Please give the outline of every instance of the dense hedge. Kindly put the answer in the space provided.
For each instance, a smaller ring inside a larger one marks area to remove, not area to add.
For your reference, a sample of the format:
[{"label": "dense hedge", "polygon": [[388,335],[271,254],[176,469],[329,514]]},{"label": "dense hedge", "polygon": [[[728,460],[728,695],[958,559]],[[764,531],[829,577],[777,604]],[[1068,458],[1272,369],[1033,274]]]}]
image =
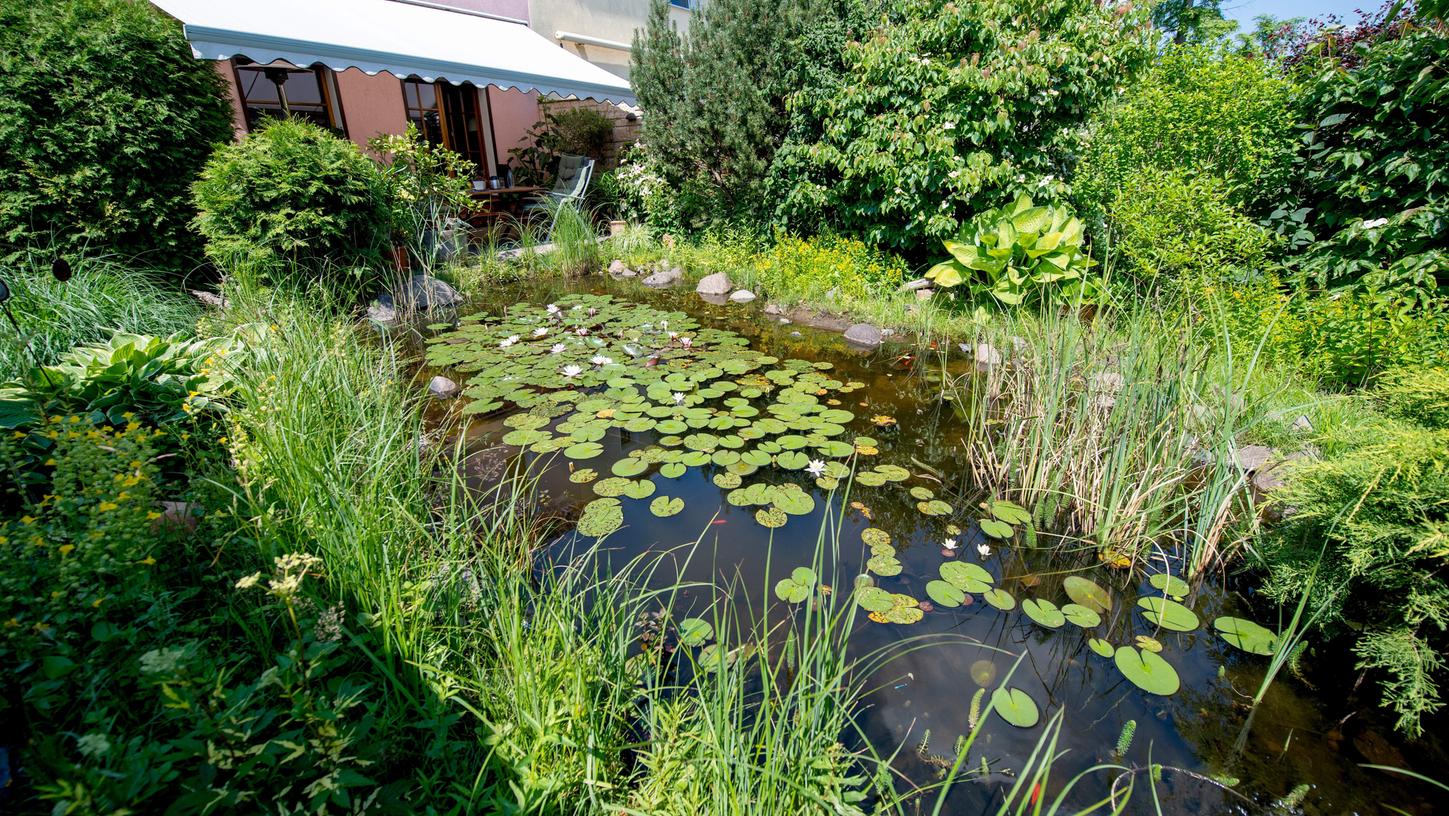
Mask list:
[{"label": "dense hedge", "polygon": [[178,25],[142,0],[0,0],[0,255],[11,260],[27,245],[56,245],[73,252],[88,247],[129,255],[148,252],[147,265],[182,266],[198,247],[187,226],[192,216],[188,189],[215,144],[232,138],[231,114],[221,78],[210,62],[194,59]]}]

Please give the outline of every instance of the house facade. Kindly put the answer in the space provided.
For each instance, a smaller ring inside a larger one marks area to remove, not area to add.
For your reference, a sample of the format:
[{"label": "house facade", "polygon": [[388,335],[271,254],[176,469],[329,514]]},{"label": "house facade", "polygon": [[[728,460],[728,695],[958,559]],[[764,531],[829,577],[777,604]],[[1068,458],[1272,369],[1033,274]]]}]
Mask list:
[{"label": "house facade", "polygon": [[[196,56],[213,60],[231,95],[236,133],[244,136],[268,116],[304,117],[363,146],[380,134],[401,134],[410,122],[431,142],[443,145],[473,161],[477,179],[504,175],[513,149],[527,146],[528,132],[550,107],[593,107],[614,122],[613,148],[636,137],[639,115],[627,82],[630,42],[649,14],[650,0],[258,0],[214,5],[202,0],[152,0],[159,7],[182,21]],[[671,0],[671,17],[685,30],[696,0]]]}]

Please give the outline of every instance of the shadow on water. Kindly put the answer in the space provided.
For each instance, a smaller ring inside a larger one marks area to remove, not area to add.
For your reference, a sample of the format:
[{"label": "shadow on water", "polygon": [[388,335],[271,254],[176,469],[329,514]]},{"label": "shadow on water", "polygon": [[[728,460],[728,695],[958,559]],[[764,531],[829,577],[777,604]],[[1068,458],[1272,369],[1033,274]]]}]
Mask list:
[{"label": "shadow on water", "polygon": [[[1308,666],[1308,679],[1281,675],[1243,733],[1268,660],[1233,650],[1207,626],[1181,633],[1155,629],[1137,610],[1137,597],[1159,594],[1140,576],[1102,566],[1091,549],[1041,535],[1038,547],[999,545],[961,517],[955,552],[943,550],[948,519],[921,514],[907,488],[926,484],[961,510],[989,497],[962,491],[962,419],[941,396],[941,377],[969,371],[969,362],[936,350],[886,346],[871,352],[854,350],[836,333],[781,322],[755,305],[714,305],[680,290],[652,291],[599,278],[513,285],[490,294],[474,311],[495,312],[514,302],[544,303],[568,293],[608,294],[668,310],[687,311],[704,325],[735,331],[768,355],[833,363],[832,376],[865,383],[841,405],[857,415],[849,430],[878,439],[879,454],[861,465],[898,464],[916,475],[907,483],[823,491],[804,478],[795,479],[816,499],[815,509],[772,531],[755,522],[753,508],[731,506],[713,479],[722,467],[692,467],[675,480],[651,475],[660,492],[684,499],[684,510],[669,518],[654,517],[645,501],[624,501],[624,526],[599,545],[568,527],[547,541],[544,557],[561,561],[588,555],[621,564],[643,553],[669,553],[654,581],[696,585],[678,592],[679,614],[701,614],[718,602],[784,619],[791,613],[767,589],[794,567],[811,562],[822,525],[829,523],[840,547],[822,579],[847,591],[871,554],[860,533],[870,526],[888,531],[903,567],[899,575],[876,579],[881,587],[921,598],[946,557],[978,562],[1017,600],[1033,597],[1067,603],[1061,580],[1070,575],[1086,576],[1110,590],[1113,602],[1094,634],[1118,645],[1142,635],[1157,638],[1182,680],[1181,690],[1169,697],[1143,693],[1087,645],[1088,634],[1072,625],[1048,631],[1016,609],[1003,612],[970,595],[967,606],[933,609],[912,626],[860,622],[851,643],[862,655],[920,638],[929,645],[905,648],[870,680],[858,726],[883,754],[897,749],[896,771],[919,786],[938,782],[956,759],[955,743],[971,729],[975,691],[993,688],[1022,654],[1010,684],[1028,693],[1048,716],[1061,710],[1064,723],[1047,795],[1095,764],[1112,763],[1137,769],[1130,780],[1117,770],[1090,774],[1075,785],[1065,804],[1073,811],[1109,797],[1114,785],[1136,784],[1127,813],[1296,813],[1280,801],[1290,796],[1304,813],[1433,813],[1433,789],[1360,766],[1362,762],[1395,765],[1443,777],[1443,752],[1433,736],[1409,749],[1360,701],[1353,701],[1350,672]],[[539,478],[536,498],[543,512],[573,521],[595,495],[589,485],[570,482],[570,461],[557,454],[522,453],[499,442],[506,428],[497,414],[472,421],[465,431],[464,473],[475,490],[490,491],[518,455]],[[954,785],[942,813],[993,813],[1016,780],[1042,728],[1016,729],[994,716],[986,721],[964,765],[980,774]],[[1240,596],[1222,582],[1201,581],[1183,601],[1205,623],[1224,613],[1250,616]],[[658,432],[631,433],[615,427],[602,441],[605,453],[588,464],[598,468],[658,442]],[[1125,728],[1136,729],[1124,754],[1115,753]]]}]

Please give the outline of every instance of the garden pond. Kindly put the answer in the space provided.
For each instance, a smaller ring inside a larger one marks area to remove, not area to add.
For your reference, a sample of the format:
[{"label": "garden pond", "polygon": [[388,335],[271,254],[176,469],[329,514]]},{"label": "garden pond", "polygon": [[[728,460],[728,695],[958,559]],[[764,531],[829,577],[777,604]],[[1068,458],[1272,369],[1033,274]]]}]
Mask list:
[{"label": "garden pond", "polygon": [[[440,372],[462,384],[462,399],[438,410],[466,416],[461,467],[475,489],[486,493],[514,466],[536,476],[539,513],[561,519],[541,556],[553,563],[585,557],[617,562],[652,553],[666,554],[654,582],[690,585],[676,595],[678,631],[662,633],[672,647],[694,650],[700,663],[726,658],[707,622],[726,604],[737,614],[786,619],[828,592],[855,605],[851,649],[896,652],[871,678],[856,722],[880,752],[891,753],[901,778],[928,785],[950,770],[962,735],[982,729],[963,765],[978,772],[953,786],[944,813],[993,812],[1016,781],[1049,718],[1060,712],[1062,725],[1048,796],[1077,774],[1103,762],[1140,768],[1128,813],[1345,813],[1434,812],[1432,788],[1363,765],[1395,765],[1435,776],[1445,765],[1435,736],[1408,749],[1368,706],[1349,704],[1355,673],[1303,658],[1304,677],[1283,670],[1255,711],[1251,701],[1268,669],[1277,629],[1221,573],[1184,583],[1170,551],[1142,570],[1101,557],[1091,544],[1052,535],[1052,507],[1025,508],[974,490],[961,473],[962,416],[943,381],[971,382],[973,361],[954,350],[890,344],[871,350],[853,349],[838,333],[789,323],[752,305],[714,305],[685,290],[645,290],[632,283],[590,278],[500,287],[455,323],[430,326],[423,381]],[[1065,800],[1073,810],[1103,800],[1129,781],[1118,770],[1084,775]],[[997,711],[981,717],[990,694]]]}]

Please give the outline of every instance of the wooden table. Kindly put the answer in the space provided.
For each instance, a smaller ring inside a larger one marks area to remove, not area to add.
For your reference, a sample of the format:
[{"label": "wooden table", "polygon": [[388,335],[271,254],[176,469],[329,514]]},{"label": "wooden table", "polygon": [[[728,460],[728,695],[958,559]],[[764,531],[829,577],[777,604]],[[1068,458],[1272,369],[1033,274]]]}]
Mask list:
[{"label": "wooden table", "polygon": [[516,217],[521,215],[521,202],[523,198],[545,191],[542,187],[524,185],[470,191],[470,196],[477,206],[468,219],[469,223],[478,228],[485,228],[494,224],[507,214]]}]

